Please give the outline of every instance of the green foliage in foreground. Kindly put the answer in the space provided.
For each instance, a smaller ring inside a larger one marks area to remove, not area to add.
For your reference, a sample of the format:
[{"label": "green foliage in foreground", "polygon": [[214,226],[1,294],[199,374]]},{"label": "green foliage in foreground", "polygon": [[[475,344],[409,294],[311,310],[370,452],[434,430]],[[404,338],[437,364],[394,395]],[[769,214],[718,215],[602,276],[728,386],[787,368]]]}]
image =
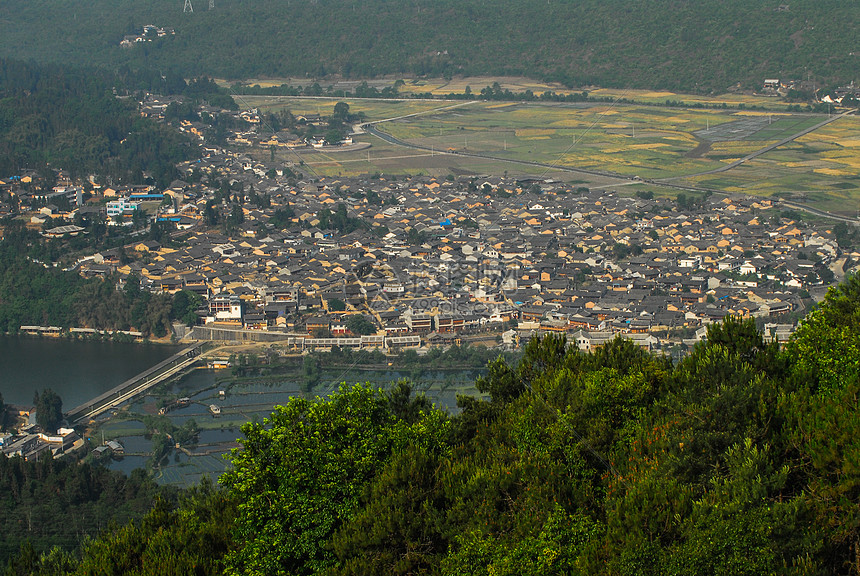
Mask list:
[{"label": "green foliage in foreground", "polygon": [[[588,355],[570,349],[557,336],[529,342],[518,365],[495,361],[476,385],[487,398],[461,398],[462,413],[452,417],[435,410],[403,384],[387,394],[364,386],[346,386],[327,400],[294,399],[264,422],[245,425],[243,447],[232,454],[233,468],[222,477],[223,492],[209,494],[220,503],[215,514],[203,500],[166,512],[157,507],[141,524],[143,530],[162,514],[175,514],[176,522],[159,524],[165,557],[134,552],[146,546],[126,536],[126,526],[82,547],[82,559],[51,553],[31,561],[62,568],[55,574],[190,573],[191,558],[210,558],[193,573],[323,575],[432,574],[444,575],[679,574],[856,574],[860,531],[860,420],[857,413],[860,280],[856,275],[831,293],[784,350],[762,339],[753,322],[730,319],[709,329],[708,340],[675,366],[619,339]],[[189,523],[206,538],[191,539]]]},{"label": "green foliage in foreground", "polygon": [[0,455],[0,533],[4,534],[0,542],[0,561],[4,562],[17,553],[20,547],[27,542],[30,557],[38,558],[40,552],[57,546],[66,551],[73,551],[84,537],[95,537],[112,524],[120,525],[140,516],[150,509],[158,493],[167,501],[175,499],[175,490],[159,487],[141,471],[136,471],[129,477],[97,465],[79,464],[69,460],[45,458],[38,462],[26,462],[20,457],[8,458]]}]

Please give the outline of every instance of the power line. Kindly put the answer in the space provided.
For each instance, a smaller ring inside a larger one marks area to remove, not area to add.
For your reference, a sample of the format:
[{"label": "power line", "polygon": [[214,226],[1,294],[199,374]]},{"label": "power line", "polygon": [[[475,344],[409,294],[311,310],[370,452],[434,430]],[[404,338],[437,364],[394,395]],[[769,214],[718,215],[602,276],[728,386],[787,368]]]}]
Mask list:
[{"label": "power line", "polygon": [[[610,112],[616,105],[629,91],[629,89],[627,89],[614,100],[607,109],[602,112],[588,127],[578,140],[574,139],[568,148],[564,150],[553,164],[559,164],[562,158],[568,154],[572,148],[586,136],[597,123],[601,120],[603,116]],[[539,177],[539,178],[543,178],[550,169],[549,165]]]}]

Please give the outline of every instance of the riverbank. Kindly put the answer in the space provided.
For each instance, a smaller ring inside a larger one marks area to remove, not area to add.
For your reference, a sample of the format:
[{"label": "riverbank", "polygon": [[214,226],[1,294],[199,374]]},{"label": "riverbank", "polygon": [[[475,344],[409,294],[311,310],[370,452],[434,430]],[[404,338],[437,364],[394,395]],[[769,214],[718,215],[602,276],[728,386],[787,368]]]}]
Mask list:
[{"label": "riverbank", "polygon": [[98,340],[142,344],[146,343],[176,345],[176,338],[172,335],[161,337],[144,336],[141,332],[121,330],[102,330],[90,328],[73,327],[68,329],[55,326],[26,326],[22,325],[17,333],[3,332],[0,336],[6,336],[13,337],[22,336],[44,338],[67,338],[77,340]]},{"label": "riverbank", "polygon": [[[145,468],[161,483],[191,485],[205,474],[215,479],[228,465],[223,456],[237,446],[243,423],[268,419],[276,405],[288,403],[293,396],[324,397],[337,390],[341,383],[361,382],[384,388],[403,378],[413,381],[416,391],[425,393],[437,405],[455,413],[457,394],[476,394],[474,379],[485,372],[486,360],[457,366],[449,359],[440,362],[436,356],[444,352],[431,349],[422,355],[409,351],[396,356],[344,350],[334,353],[290,354],[276,343],[246,343],[238,345],[215,345],[197,358],[197,363],[77,429],[93,448],[113,439],[119,441],[125,453],[105,462],[111,468],[129,473],[136,468]],[[159,342],[132,343],[88,336],[71,338],[44,336],[0,336],[0,364],[4,365],[2,387],[4,402],[31,407],[34,393],[51,387],[63,399],[65,410],[87,402],[155,366],[186,347]],[[188,427],[191,420],[197,433],[191,442],[171,442],[163,433]],[[230,368],[218,370],[207,367],[220,358]],[[158,463],[151,462],[156,451],[164,451]],[[457,347],[447,354],[463,353]],[[494,355],[497,351],[473,351]]]}]

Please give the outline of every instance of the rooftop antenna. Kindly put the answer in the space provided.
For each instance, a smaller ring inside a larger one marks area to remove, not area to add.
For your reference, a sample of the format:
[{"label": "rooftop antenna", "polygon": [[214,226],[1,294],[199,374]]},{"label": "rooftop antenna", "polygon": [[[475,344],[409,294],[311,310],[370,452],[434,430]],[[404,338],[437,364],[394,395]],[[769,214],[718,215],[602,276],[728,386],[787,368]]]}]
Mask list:
[{"label": "rooftop antenna", "polygon": [[193,7],[191,1],[192,0],[185,0],[183,9],[183,13],[193,13]]}]

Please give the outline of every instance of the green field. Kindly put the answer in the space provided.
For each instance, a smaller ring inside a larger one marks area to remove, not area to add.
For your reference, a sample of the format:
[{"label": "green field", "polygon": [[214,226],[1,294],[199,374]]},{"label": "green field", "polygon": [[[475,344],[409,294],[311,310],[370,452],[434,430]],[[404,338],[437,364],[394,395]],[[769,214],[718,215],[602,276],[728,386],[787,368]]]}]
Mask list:
[{"label": "green field", "polygon": [[[734,192],[765,196],[771,195],[805,200],[819,209],[855,215],[860,198],[860,119],[850,116],[841,119],[724,173],[690,178],[688,183]],[[805,121],[806,127],[819,119],[812,119]],[[799,122],[796,126],[801,127],[805,123]]]},{"label": "green field", "polygon": [[[674,183],[693,185],[734,193],[804,199],[823,209],[852,212],[860,197],[860,120],[850,115],[728,171],[699,176],[695,174],[719,168],[827,119],[821,115],[726,109],[691,109],[630,104],[412,101],[348,100],[352,112],[364,112],[368,121],[381,121],[376,128],[418,149],[389,143],[367,133],[355,139],[372,144],[369,149],[351,152],[276,153],[285,161],[304,164],[305,170],[317,176],[350,176],[375,173],[394,175],[417,174],[533,175],[567,181],[578,179],[592,186],[630,185],[631,177],[653,180],[672,178]],[[261,109],[290,109],[295,113],[310,112],[329,113],[338,99],[277,97],[245,97]],[[525,161],[610,174],[601,176],[528,165]],[[722,139],[712,142],[699,138],[710,129]],[[757,126],[752,133],[748,128],[750,120]]]},{"label": "green field", "polygon": [[245,95],[233,97],[241,107],[257,108],[262,112],[273,112],[286,109],[290,110],[293,114],[302,114],[315,113],[325,116],[331,114],[336,103],[342,100],[349,103],[351,114],[364,113],[368,119],[378,119],[389,118],[431,110],[445,106],[446,102],[414,100],[351,99],[312,97],[256,96]]}]

